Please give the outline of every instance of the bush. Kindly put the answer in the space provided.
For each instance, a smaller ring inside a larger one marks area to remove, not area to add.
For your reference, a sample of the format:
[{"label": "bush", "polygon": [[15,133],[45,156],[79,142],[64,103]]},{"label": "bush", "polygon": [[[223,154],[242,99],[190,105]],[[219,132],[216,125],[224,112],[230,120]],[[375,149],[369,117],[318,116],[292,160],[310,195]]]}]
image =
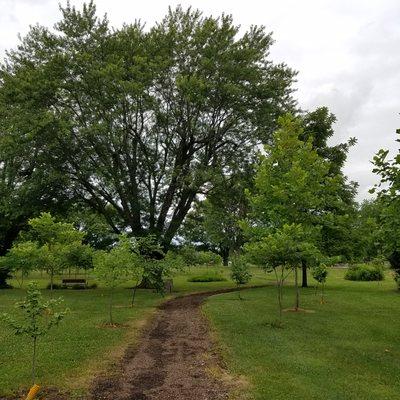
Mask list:
[{"label": "bush", "polygon": [[186,246],[179,250],[178,254],[182,257],[186,265],[219,265],[223,262],[221,256],[210,251],[197,251],[194,247]]},{"label": "bush", "polygon": [[378,265],[356,264],[358,265],[351,266],[348,270],[345,275],[345,280],[360,281],[380,281],[384,279],[384,275],[383,268]]},{"label": "bush", "polygon": [[211,282],[226,281],[226,280],[221,274],[216,271],[215,272],[211,272],[200,275],[193,276],[189,278],[188,277],[188,282]]},{"label": "bush", "polygon": [[244,259],[236,256],[232,259],[231,268],[231,277],[232,279],[238,286],[241,285],[247,284],[250,280],[252,276],[252,275],[249,270],[249,266]]}]

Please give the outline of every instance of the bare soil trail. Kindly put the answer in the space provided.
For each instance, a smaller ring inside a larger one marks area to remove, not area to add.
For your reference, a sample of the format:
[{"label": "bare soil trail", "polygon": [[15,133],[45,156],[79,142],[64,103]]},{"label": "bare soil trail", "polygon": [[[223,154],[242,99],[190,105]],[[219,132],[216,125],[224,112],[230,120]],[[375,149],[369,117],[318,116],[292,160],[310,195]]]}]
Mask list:
[{"label": "bare soil trail", "polygon": [[116,372],[109,376],[100,377],[95,380],[91,388],[90,399],[106,400],[219,400],[228,398],[229,387],[210,373],[210,368],[220,365],[220,360],[213,347],[208,324],[201,312],[200,305],[208,296],[232,291],[232,289],[218,291],[189,295],[172,299],[162,304],[157,314],[143,333],[138,345],[131,349],[127,350]]}]

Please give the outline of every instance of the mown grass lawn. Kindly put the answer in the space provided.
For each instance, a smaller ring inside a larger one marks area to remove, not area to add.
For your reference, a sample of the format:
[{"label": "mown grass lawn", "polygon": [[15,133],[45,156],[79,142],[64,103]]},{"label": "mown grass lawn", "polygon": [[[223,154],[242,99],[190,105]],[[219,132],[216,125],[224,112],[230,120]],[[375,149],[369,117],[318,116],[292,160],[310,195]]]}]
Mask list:
[{"label": "mown grass lawn", "polygon": [[[239,301],[236,292],[210,297],[203,308],[210,319],[229,369],[234,373],[245,377],[250,385],[244,390],[252,399],[263,400],[291,399],[336,400],[400,399],[400,293],[389,275],[384,282],[351,282],[343,280],[344,270],[332,270],[329,275],[326,293],[326,304],[321,305],[312,288],[302,290],[301,296],[302,306],[307,309],[312,309],[316,313],[284,313],[284,329],[274,328],[268,324],[277,317],[276,289],[272,287],[248,290],[242,293],[245,300]],[[292,307],[295,292],[290,286],[284,289],[285,307]]]},{"label": "mown grass lawn", "polygon": [[[130,309],[130,289],[132,282],[127,282],[125,286],[117,290],[114,299],[114,318],[116,322],[125,326],[116,328],[104,327],[108,317],[108,291],[102,287],[86,290],[54,290],[52,295],[48,289],[43,291],[44,296],[62,297],[64,301],[63,308],[69,308],[70,312],[60,326],[52,329],[47,337],[39,342],[38,375],[37,382],[44,386],[54,386],[67,389],[77,393],[84,391],[93,376],[106,367],[109,362],[121,355],[127,344],[133,342],[144,320],[149,318],[159,303],[166,299],[150,290],[138,290],[135,306]],[[25,337],[16,337],[4,324],[0,322],[0,395],[8,394],[30,386],[31,381],[30,370],[31,352],[30,341]],[[192,267],[174,277],[174,296],[194,292],[214,290],[235,286],[229,279],[229,268]],[[48,282],[48,277],[35,274],[26,280],[22,289],[18,288],[18,282],[13,280],[14,289],[0,290],[0,312],[14,312],[14,302],[24,299],[26,283],[32,280],[38,281],[41,287],[45,288]],[[202,283],[196,282],[188,282],[189,277],[217,269],[226,277],[227,281]],[[254,278],[251,284],[262,284],[265,280],[265,274],[259,270],[254,270]],[[93,283],[94,279],[89,279],[89,283]]]}]

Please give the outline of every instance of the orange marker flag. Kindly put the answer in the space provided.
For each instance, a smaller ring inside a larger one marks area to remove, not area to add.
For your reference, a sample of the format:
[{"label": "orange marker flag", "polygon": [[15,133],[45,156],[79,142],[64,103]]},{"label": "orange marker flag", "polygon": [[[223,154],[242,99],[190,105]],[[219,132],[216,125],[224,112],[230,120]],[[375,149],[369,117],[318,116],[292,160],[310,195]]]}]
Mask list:
[{"label": "orange marker flag", "polygon": [[34,400],[38,392],[39,392],[40,386],[35,384],[36,385],[33,385],[28,394],[26,398],[26,400]]}]

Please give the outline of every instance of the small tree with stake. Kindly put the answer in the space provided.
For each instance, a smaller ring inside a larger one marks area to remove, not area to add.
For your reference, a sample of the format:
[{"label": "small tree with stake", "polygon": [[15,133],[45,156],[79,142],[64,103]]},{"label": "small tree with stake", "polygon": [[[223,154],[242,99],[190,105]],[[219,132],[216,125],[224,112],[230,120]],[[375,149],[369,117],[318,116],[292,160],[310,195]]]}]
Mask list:
[{"label": "small tree with stake", "polygon": [[328,270],[325,264],[319,264],[313,268],[312,273],[313,278],[317,281],[317,289],[320,284],[321,286],[321,297],[320,301],[322,305],[325,302],[324,297],[324,293],[325,285],[328,274]]},{"label": "small tree with stake", "polygon": [[302,225],[290,224],[292,225],[285,224],[283,227],[268,235],[261,238],[256,242],[251,242],[245,245],[245,248],[252,261],[259,265],[263,265],[265,270],[274,272],[276,280],[278,304],[279,308],[279,323],[281,323],[282,313],[283,286],[284,282],[291,272],[294,272],[295,282],[295,293],[296,291],[294,311],[298,311],[300,307],[299,285],[298,278],[298,270],[301,266],[303,260],[307,260],[311,264],[320,257],[320,252],[313,244],[306,241],[307,236],[304,231]]},{"label": "small tree with stake", "polygon": [[[236,256],[232,258],[231,271],[231,276],[232,280],[236,283],[238,289],[240,285],[244,285],[247,284],[250,280],[252,276],[251,272],[249,271],[249,267],[245,260],[244,261],[243,257]],[[238,293],[240,301],[241,300],[242,300],[241,294],[239,289]]]},{"label": "small tree with stake", "polygon": [[121,235],[116,246],[112,248],[109,252],[105,251],[98,251],[94,257],[94,272],[98,279],[104,283],[109,290],[109,321],[110,325],[113,325],[113,315],[112,311],[113,305],[113,300],[115,289],[123,283],[132,278],[138,280],[142,273],[142,269],[138,261],[136,254],[132,252],[130,239],[125,235]]},{"label": "small tree with stake", "polygon": [[41,292],[38,290],[36,282],[31,282],[28,287],[26,298],[25,300],[16,304],[16,307],[22,311],[24,316],[22,320],[15,319],[10,315],[5,313],[1,315],[1,319],[7,323],[12,329],[16,335],[24,335],[30,337],[32,344],[32,363],[31,368],[32,384],[35,384],[36,378],[37,347],[38,339],[42,336],[46,335],[49,330],[54,326],[58,325],[64,317],[68,310],[60,312],[55,312],[55,307],[60,304],[61,299],[52,299],[48,301],[43,300]]}]

